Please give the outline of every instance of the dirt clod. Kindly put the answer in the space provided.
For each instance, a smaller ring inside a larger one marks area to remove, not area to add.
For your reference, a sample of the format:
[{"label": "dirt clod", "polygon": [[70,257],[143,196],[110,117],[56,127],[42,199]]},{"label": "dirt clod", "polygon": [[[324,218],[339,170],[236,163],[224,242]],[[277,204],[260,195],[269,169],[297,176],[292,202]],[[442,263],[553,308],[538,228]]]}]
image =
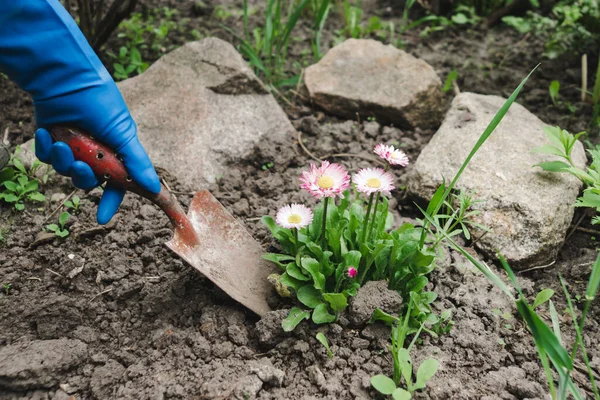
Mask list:
[{"label": "dirt clod", "polygon": [[400,308],[402,303],[402,299],[398,292],[393,290],[388,289],[387,282],[383,281],[373,281],[367,283],[360,289],[355,297],[350,298],[348,313],[348,317],[351,323],[357,326],[365,326],[371,318],[374,311],[378,308],[387,313],[396,314]]}]

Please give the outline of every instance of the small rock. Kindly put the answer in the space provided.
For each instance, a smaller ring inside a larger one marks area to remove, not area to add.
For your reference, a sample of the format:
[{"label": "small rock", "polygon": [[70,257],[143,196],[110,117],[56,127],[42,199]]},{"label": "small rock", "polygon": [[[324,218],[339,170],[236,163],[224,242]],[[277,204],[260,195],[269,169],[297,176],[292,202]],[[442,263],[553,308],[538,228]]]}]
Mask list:
[{"label": "small rock", "polygon": [[114,398],[114,393],[116,385],[124,376],[126,369],[115,360],[109,360],[105,365],[95,368],[91,378],[90,387],[91,391],[95,398],[102,399]]},{"label": "small rock", "polygon": [[357,113],[364,117],[375,116],[379,120],[392,123],[399,126],[437,127],[442,119],[442,102],[441,81],[431,66],[409,54],[390,45],[386,46],[380,42],[368,39],[348,39],[328,52],[318,63],[307,68],[305,72],[305,81],[312,100],[321,107],[333,114],[355,119]]},{"label": "small rock", "polygon": [[58,193],[53,193],[50,198],[50,201],[51,205],[56,206],[64,202],[67,196],[67,195],[61,192],[56,192]]},{"label": "small rock", "polygon": [[402,303],[402,299],[400,295],[397,291],[388,289],[387,281],[371,281],[366,283],[363,287],[359,289],[356,296],[350,298],[348,313],[348,317],[351,323],[357,326],[362,326],[368,323],[374,311],[378,308],[385,312],[392,314],[397,314]]},{"label": "small rock", "polygon": [[245,327],[241,327],[238,325],[232,325],[228,327],[228,336],[231,341],[235,344],[239,346],[243,346],[248,344],[248,333]]},{"label": "small rock", "polygon": [[287,317],[289,310],[277,310],[266,313],[256,325],[256,331],[259,342],[263,345],[273,346],[278,342],[280,338],[284,336],[285,333],[282,328],[281,324],[284,318]]},{"label": "small rock", "polygon": [[285,375],[284,371],[269,365],[263,364],[259,364],[252,367],[251,370],[253,372],[265,383],[278,387],[282,386]]},{"label": "small rock", "polygon": [[319,387],[323,387],[326,383],[326,380],[322,371],[315,365],[311,365],[313,366],[309,366],[306,370],[310,382]]},{"label": "small rock", "polygon": [[234,345],[230,342],[223,342],[213,347],[213,352],[212,350],[213,356],[214,356],[218,358],[226,358],[232,353],[234,349]]},{"label": "small rock", "polygon": [[263,386],[263,382],[258,376],[254,375],[247,375],[238,381],[235,387],[234,393],[234,397],[241,400],[254,399]]},{"label": "small rock", "polygon": [[363,124],[363,130],[366,136],[372,139],[374,139],[378,137],[380,129],[380,125],[377,122],[373,121],[368,121]]},{"label": "small rock", "polygon": [[60,381],[62,374],[84,363],[87,358],[87,345],[81,341],[61,338],[57,340],[44,340],[6,346],[0,349],[0,388],[17,391],[22,391],[37,388],[49,388],[57,385]]}]

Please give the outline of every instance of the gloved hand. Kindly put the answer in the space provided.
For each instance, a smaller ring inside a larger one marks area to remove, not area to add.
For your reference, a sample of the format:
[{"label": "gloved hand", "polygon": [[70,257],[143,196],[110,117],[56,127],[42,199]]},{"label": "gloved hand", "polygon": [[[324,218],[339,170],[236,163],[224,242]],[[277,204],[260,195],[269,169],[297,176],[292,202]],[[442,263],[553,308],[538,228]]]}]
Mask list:
[{"label": "gloved hand", "polygon": [[[137,136],[136,126],[116,85],[71,17],[57,0],[21,0],[17,1],[0,1],[0,70],[33,96],[36,120],[39,128],[35,137],[37,157],[43,162],[51,163],[58,173],[72,177],[74,186],[84,189],[91,189],[100,183],[88,165],[80,161],[75,161],[70,148],[62,142],[54,143],[47,130],[54,125],[73,126],[88,132],[96,139],[113,148],[122,159],[131,177],[143,188],[153,193],[160,192],[160,182],[152,165]],[[125,194],[123,190],[107,185],[98,208],[97,219],[100,224],[108,223],[116,212]]]}]

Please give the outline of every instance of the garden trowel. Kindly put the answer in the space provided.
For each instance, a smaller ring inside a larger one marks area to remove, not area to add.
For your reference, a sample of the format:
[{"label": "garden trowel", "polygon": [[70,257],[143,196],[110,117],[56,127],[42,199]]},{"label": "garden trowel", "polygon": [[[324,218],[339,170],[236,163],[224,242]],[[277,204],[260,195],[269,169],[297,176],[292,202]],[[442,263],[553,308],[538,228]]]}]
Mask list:
[{"label": "garden trowel", "polygon": [[123,164],[117,157],[113,150],[93,139],[90,135],[72,128],[56,127],[50,131],[54,140],[65,142],[73,151],[75,159],[88,163],[100,181],[104,181],[109,185],[120,187],[146,198],[161,208],[169,218],[174,227],[174,237],[165,245],[218,286],[234,299],[260,316],[271,310],[266,299],[273,288],[266,278],[273,272],[273,267],[261,257],[263,250],[241,223],[232,216],[210,192],[203,190],[195,194],[191,202],[187,216],[173,195],[162,185],[159,194],[153,194],[143,189],[130,178]]}]

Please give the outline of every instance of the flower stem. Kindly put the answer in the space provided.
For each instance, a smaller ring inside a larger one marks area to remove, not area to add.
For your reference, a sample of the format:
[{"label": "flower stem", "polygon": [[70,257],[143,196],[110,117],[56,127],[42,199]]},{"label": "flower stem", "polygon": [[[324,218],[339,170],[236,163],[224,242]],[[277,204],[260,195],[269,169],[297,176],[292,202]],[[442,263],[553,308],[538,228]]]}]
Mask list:
[{"label": "flower stem", "polygon": [[365,218],[363,225],[363,229],[359,243],[359,247],[361,245],[360,244],[365,242],[366,235],[368,227],[369,219],[370,214],[372,206],[374,193],[371,193],[370,195]]},{"label": "flower stem", "polygon": [[366,238],[367,241],[369,241],[373,228],[374,230],[376,216],[377,212],[377,208],[380,198],[380,192],[377,192],[377,194],[373,209],[370,228],[367,230],[368,234]]},{"label": "flower stem", "polygon": [[322,246],[321,246],[323,251],[325,251],[327,242],[326,239],[326,231],[327,215],[329,199],[328,197],[325,197],[323,201],[324,203],[323,214],[322,223],[321,240]]},{"label": "flower stem", "polygon": [[298,247],[299,249],[298,242],[298,230],[297,228],[293,228],[293,233],[295,241],[295,255],[299,254],[298,253]]}]

